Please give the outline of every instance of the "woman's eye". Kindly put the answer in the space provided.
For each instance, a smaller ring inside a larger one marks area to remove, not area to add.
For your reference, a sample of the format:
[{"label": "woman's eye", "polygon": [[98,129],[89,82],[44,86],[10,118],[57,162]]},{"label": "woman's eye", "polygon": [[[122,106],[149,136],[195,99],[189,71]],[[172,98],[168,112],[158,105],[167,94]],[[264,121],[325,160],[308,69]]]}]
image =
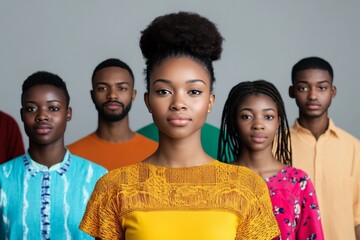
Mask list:
[{"label": "woman's eye", "polygon": [[251,118],[251,116],[249,115],[243,115],[242,114],[241,119],[247,120]]},{"label": "woman's eye", "polygon": [[203,91],[197,90],[191,90],[190,93],[192,95],[200,95],[202,92]]},{"label": "woman's eye", "polygon": [[157,90],[156,93],[160,94],[158,95],[163,95],[170,94],[170,91],[165,89],[159,89],[161,90]]},{"label": "woman's eye", "polygon": [[269,120],[273,120],[274,118],[275,117],[271,115],[267,115],[266,114],[265,119]]}]

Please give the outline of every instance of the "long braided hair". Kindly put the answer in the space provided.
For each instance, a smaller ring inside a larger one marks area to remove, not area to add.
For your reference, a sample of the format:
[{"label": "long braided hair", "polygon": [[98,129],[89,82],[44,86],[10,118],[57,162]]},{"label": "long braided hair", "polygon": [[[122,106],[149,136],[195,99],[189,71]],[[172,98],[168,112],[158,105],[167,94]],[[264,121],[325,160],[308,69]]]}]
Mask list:
[{"label": "long braided hair", "polygon": [[273,152],[275,157],[278,161],[287,165],[292,165],[292,158],[291,143],[289,127],[284,104],[281,95],[276,87],[270,82],[263,80],[257,80],[255,81],[248,81],[242,82],[233,87],[230,92],[224,106],[222,115],[220,132],[218,144],[218,160],[224,162],[230,163],[237,159],[240,154],[240,147],[241,143],[239,140],[239,135],[237,129],[237,123],[236,119],[237,115],[237,108],[248,96],[256,94],[263,94],[269,97],[273,100],[277,107],[280,122],[276,137],[273,142]]}]

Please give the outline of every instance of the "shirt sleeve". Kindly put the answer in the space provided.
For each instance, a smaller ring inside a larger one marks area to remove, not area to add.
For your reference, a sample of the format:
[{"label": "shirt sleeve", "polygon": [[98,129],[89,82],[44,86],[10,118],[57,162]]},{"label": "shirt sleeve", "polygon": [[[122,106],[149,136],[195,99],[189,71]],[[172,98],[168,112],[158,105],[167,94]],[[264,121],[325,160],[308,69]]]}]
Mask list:
[{"label": "shirt sleeve", "polygon": [[94,237],[102,239],[124,239],[123,231],[121,221],[118,210],[117,201],[117,196],[114,189],[115,189],[107,179],[105,174],[105,177],[102,177],[97,183],[89,201],[84,215],[79,227],[83,231]]},{"label": "shirt sleeve", "polygon": [[18,125],[14,118],[8,115],[0,113],[1,136],[0,140],[0,144],[3,148],[1,153],[0,151],[0,164],[7,161],[12,159],[25,153],[23,141],[21,133]]},{"label": "shirt sleeve", "polygon": [[324,239],[323,231],[322,226],[319,207],[314,187],[309,177],[305,174],[304,176],[299,179],[300,189],[300,200],[299,205],[302,206],[298,209],[295,209],[295,211],[300,211],[300,217],[297,225],[296,234],[296,239]]},{"label": "shirt sleeve", "polygon": [[267,240],[272,239],[280,235],[279,228],[276,219],[272,210],[272,204],[270,198],[268,189],[265,182],[259,176],[259,179],[255,179],[254,184],[254,188],[256,196],[255,201],[252,202],[250,207],[247,212],[243,223],[240,223],[237,231],[237,235],[236,239],[242,239],[240,240],[250,239]]}]

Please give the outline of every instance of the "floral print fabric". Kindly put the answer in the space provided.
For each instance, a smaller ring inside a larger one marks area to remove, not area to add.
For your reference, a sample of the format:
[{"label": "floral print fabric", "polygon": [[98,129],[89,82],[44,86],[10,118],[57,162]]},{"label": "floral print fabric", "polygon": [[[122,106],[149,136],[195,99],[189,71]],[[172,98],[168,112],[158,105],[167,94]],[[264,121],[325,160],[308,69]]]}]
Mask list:
[{"label": "floral print fabric", "polygon": [[269,190],[275,216],[278,222],[281,233],[281,236],[274,239],[290,240],[299,239],[315,239],[317,240],[324,239],[318,203],[313,184],[305,172],[290,166],[287,166],[273,176],[265,179]]}]

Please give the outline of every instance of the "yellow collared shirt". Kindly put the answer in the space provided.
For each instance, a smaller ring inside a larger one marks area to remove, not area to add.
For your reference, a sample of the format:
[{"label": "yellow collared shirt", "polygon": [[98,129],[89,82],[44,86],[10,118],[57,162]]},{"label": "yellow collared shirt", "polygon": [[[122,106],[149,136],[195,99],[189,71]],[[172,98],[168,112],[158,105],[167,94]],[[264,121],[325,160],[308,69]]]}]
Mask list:
[{"label": "yellow collared shirt", "polygon": [[309,130],[301,127],[297,120],[291,129],[291,135],[293,155],[293,165],[307,172],[312,180],[316,190],[324,229],[325,239],[330,240],[346,239],[348,240],[355,239],[355,226],[360,224],[360,141],[356,138],[343,130],[335,126],[331,119],[329,122],[329,126],[325,133],[316,140]]}]

